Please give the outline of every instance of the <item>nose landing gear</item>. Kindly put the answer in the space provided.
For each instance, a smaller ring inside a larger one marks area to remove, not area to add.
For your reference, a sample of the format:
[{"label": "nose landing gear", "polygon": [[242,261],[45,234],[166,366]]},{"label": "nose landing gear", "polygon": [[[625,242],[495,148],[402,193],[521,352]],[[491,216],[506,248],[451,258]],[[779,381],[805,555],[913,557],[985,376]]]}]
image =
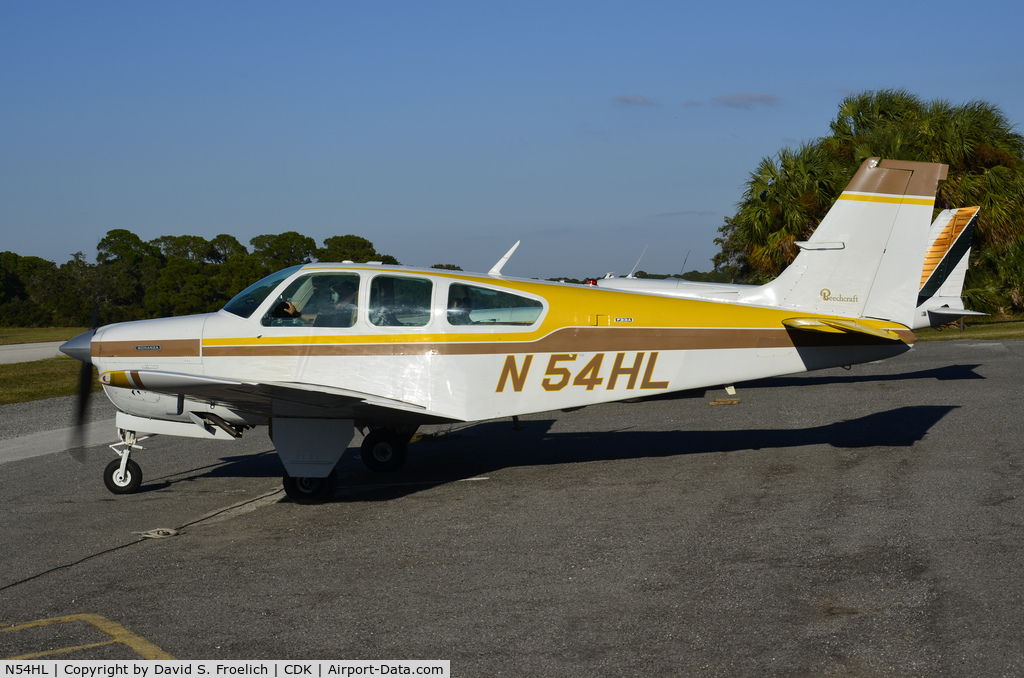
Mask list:
[{"label": "nose landing gear", "polygon": [[103,472],[104,483],[108,490],[115,494],[131,494],[137,492],[141,485],[143,477],[140,466],[129,457],[132,449],[145,449],[138,443],[152,436],[137,437],[136,432],[119,429],[118,433],[120,441],[109,446],[119,457],[108,464]]},{"label": "nose landing gear", "polygon": [[142,483],[142,472],[138,464],[133,460],[127,459],[127,455],[121,459],[116,459],[111,461],[104,470],[104,483],[108,490],[115,494],[129,494],[137,492]]}]

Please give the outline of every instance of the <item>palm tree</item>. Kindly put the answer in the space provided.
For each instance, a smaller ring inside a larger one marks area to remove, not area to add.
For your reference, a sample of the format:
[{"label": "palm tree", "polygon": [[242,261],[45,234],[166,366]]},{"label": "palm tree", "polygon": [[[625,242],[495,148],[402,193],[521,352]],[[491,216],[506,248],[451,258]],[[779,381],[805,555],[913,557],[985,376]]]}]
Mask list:
[{"label": "palm tree", "polygon": [[749,180],[739,211],[731,221],[731,226],[738,230],[740,238],[747,244],[747,258],[752,269],[765,277],[773,277],[792,261],[797,252],[795,242],[809,238],[846,183],[845,166],[825,151],[819,143],[802,145],[798,150],[782,149],[776,159],[763,158]]},{"label": "palm tree", "polygon": [[792,149],[784,148],[773,158],[763,158],[749,180],[737,213],[720,228],[723,253],[715,262],[742,262],[749,269],[738,268],[750,283],[777,275],[796,255],[794,242],[808,238],[865,158],[877,157],[949,164],[948,180],[941,184],[936,207],[981,205],[967,287],[975,290],[979,310],[1023,310],[1024,304],[1021,288],[1012,281],[1024,229],[1024,139],[996,106],[978,100],[955,106],[946,100],[924,101],[904,90],[881,90],[851,95],[840,103],[837,117],[830,124],[830,135]]}]

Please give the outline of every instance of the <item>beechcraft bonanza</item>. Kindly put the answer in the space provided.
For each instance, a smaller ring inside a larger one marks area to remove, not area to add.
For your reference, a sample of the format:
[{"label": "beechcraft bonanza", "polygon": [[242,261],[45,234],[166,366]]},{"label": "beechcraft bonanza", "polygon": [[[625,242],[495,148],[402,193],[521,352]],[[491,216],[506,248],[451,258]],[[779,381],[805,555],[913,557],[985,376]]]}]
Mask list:
[{"label": "beechcraft bonanza", "polygon": [[405,460],[409,439],[419,424],[475,421],[562,409],[882,359],[908,351],[915,342],[913,327],[937,183],[946,177],[946,165],[873,159],[866,160],[823,221],[815,238],[777,280],[762,288],[760,298],[737,301],[694,299],[507,278],[500,272],[511,251],[487,275],[369,264],[308,264],[285,269],[251,285],[217,313],[115,324],[79,335],[61,347],[64,352],[98,368],[103,390],[117,409],[118,456],[105,470],[104,482],[115,494],[137,491],[142,472],[130,455],[142,438],[159,434],[231,440],[253,427],[266,426],[285,469],[284,488],[293,501],[315,504],[333,495],[337,464],[358,428],[368,430],[361,447],[363,461],[374,471],[395,471]]},{"label": "beechcraft bonanza", "polygon": [[[979,207],[942,210],[931,225],[928,237],[913,321],[909,326],[913,330],[944,325],[965,316],[977,316],[986,314],[965,309],[961,296],[967,270],[971,244]],[[640,293],[649,293],[675,297],[757,305],[777,306],[785,300],[778,292],[783,277],[762,286],[739,284],[697,282],[680,279],[635,278],[631,275],[619,279],[610,274],[604,278],[591,282],[598,287]],[[802,251],[823,250],[842,242],[842,234],[833,230],[846,226],[824,220],[807,241],[795,243]],[[830,294],[830,288],[822,288],[821,294]]]}]

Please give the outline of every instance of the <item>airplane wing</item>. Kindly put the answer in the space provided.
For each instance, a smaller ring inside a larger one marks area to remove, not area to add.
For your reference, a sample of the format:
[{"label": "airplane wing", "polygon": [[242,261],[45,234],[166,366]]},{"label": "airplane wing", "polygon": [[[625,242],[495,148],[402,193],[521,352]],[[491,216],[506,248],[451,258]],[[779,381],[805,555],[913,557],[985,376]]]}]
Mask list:
[{"label": "airplane wing", "polygon": [[404,412],[410,420],[443,421],[448,419],[431,413],[422,405],[352,390],[306,383],[288,382],[256,382],[151,370],[133,370],[129,371],[107,371],[100,375],[100,382],[108,386],[149,391],[174,396],[184,396],[190,400],[218,405],[268,417],[297,410],[307,417],[313,412],[325,418],[375,418],[386,413],[391,419]]}]

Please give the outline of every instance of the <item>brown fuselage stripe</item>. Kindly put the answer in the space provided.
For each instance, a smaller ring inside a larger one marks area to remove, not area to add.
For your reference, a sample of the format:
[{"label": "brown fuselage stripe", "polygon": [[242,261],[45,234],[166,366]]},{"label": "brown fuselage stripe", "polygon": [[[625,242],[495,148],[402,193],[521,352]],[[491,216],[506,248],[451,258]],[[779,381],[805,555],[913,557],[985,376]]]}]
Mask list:
[{"label": "brown fuselage stripe", "polygon": [[[412,343],[261,345],[233,346],[209,346],[204,349],[204,357],[339,356],[394,356],[431,354],[438,355],[479,355],[536,353],[729,349],[891,345],[892,341],[855,333],[830,333],[780,329],[633,329],[565,328],[536,341],[528,342],[505,341],[501,342]],[[911,331],[895,331],[905,343],[912,344],[917,339]]]},{"label": "brown fuselage stripe", "polygon": [[132,341],[117,341],[95,342],[91,345],[91,353],[92,357],[108,358],[117,357],[121,358],[128,357],[144,358],[149,357],[199,357],[201,353],[201,343],[199,339],[188,340]]}]

